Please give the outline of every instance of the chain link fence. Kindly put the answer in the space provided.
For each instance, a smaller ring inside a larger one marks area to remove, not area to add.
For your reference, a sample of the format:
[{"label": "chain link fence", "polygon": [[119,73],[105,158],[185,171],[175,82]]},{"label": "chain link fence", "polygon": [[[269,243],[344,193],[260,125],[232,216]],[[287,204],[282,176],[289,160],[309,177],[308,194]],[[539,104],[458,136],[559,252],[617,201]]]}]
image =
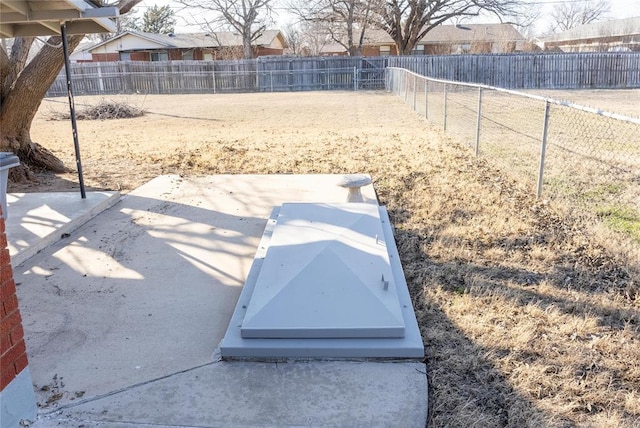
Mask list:
[{"label": "chain link fence", "polygon": [[640,118],[628,117],[549,98],[483,85],[428,78],[400,68],[386,68],[386,90],[398,96],[415,111],[469,147],[478,156],[485,156],[506,172],[527,183],[538,197],[557,201],[593,226],[593,231],[633,266],[640,266]]}]

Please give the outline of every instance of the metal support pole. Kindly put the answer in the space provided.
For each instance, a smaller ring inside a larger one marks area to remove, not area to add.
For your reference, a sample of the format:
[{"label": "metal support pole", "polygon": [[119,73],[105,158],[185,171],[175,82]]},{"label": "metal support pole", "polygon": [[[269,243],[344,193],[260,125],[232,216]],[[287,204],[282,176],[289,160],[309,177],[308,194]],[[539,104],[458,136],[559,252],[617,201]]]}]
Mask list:
[{"label": "metal support pole", "polygon": [[482,88],[479,88],[478,97],[477,118],[477,122],[475,142],[475,156],[477,157],[479,154],[479,145],[481,125],[482,109]]},{"label": "metal support pole", "polygon": [[408,73],[405,71],[403,71],[403,76],[404,92],[404,102],[407,103],[408,91],[408,77],[407,79]]},{"label": "metal support pole", "polygon": [[548,128],[550,113],[550,104],[548,100],[545,103],[545,108],[543,128],[541,145],[539,170],[536,196],[539,199],[542,193],[543,179],[546,152],[547,140]]},{"label": "metal support pole", "polygon": [[428,119],[428,81],[425,77],[425,83],[424,87],[425,93],[425,119],[429,120]]},{"label": "metal support pole", "polygon": [[357,91],[357,68],[355,65],[353,68],[353,79],[354,91]]},{"label": "metal support pole", "polygon": [[72,131],[74,143],[76,163],[80,189],[82,199],[86,199],[86,195],[84,183],[79,143],[73,92],[71,78],[71,70],[69,58],[68,42],[67,37],[66,23],[64,21],[61,25],[61,31],[62,43],[65,67],[70,114],[72,126]]},{"label": "metal support pole", "polygon": [[417,91],[417,77],[418,76],[414,75],[413,90],[413,110],[415,113],[416,109],[416,105]]},{"label": "metal support pole", "polygon": [[444,87],[444,94],[443,113],[443,128],[446,132],[447,124],[447,85],[445,82]]}]

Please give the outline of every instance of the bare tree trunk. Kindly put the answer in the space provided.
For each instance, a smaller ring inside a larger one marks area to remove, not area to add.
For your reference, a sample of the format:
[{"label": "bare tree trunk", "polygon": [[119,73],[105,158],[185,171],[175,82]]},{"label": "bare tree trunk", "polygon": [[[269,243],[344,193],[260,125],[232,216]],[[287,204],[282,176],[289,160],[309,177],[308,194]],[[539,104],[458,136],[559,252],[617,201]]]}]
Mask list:
[{"label": "bare tree trunk", "polygon": [[[18,155],[24,167],[11,175],[15,178],[21,175],[25,178],[31,177],[28,167],[40,169],[46,169],[55,172],[67,172],[68,170],[54,154],[39,144],[32,142],[30,134],[30,127],[43,98],[64,65],[64,61],[61,36],[54,36],[49,38],[47,43],[21,72],[17,73],[17,79],[5,79],[2,83],[2,95],[0,110],[0,151],[9,151]],[[73,51],[81,41],[83,36],[70,36],[69,43],[69,50]]]},{"label": "bare tree trunk", "polygon": [[253,49],[251,43],[250,37],[250,33],[246,35],[243,35],[243,51],[244,59],[252,59],[253,57]]}]

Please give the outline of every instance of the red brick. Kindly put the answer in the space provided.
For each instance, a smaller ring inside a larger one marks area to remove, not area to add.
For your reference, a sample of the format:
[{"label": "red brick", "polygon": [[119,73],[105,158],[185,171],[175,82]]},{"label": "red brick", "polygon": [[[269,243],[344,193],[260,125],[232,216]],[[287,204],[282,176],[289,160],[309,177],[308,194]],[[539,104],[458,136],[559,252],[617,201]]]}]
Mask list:
[{"label": "red brick", "polygon": [[11,366],[6,368],[2,367],[3,369],[1,373],[0,374],[0,391],[4,390],[5,388],[16,376],[15,370],[15,366],[11,364]]},{"label": "red brick", "polygon": [[13,279],[13,274],[12,269],[10,264],[6,264],[8,265],[4,265],[0,266],[0,283],[4,283]]},{"label": "red brick", "polygon": [[6,234],[2,233],[0,233],[0,249],[4,249],[8,248],[8,244],[6,236]]},{"label": "red brick", "polygon": [[6,247],[4,248],[0,248],[0,266],[4,267],[5,266],[11,266],[11,263],[9,251]]},{"label": "red brick", "polygon": [[14,312],[0,320],[0,335],[6,335],[10,333],[14,328],[21,324],[21,319],[19,310]]},{"label": "red brick", "polygon": [[[5,233],[5,224],[4,217],[3,217],[0,215],[0,233]],[[1,214],[2,211],[0,207],[0,214]]]},{"label": "red brick", "polygon": [[3,313],[3,317],[8,315],[12,313],[13,311],[18,309],[18,304],[17,295],[13,294],[4,299],[2,299]]},{"label": "red brick", "polygon": [[[4,282],[0,282],[0,302],[2,302],[9,298],[13,295],[15,295],[16,291],[15,282],[11,279]],[[1,315],[0,318],[2,318]]]},{"label": "red brick", "polygon": [[10,334],[6,334],[1,336],[0,337],[0,355],[2,354],[12,346],[11,336]]},{"label": "red brick", "polygon": [[26,352],[26,348],[25,346],[24,339],[10,348],[5,353],[0,356],[0,367],[6,367],[13,364],[22,354]]},{"label": "red brick", "polygon": [[28,358],[26,352],[25,352],[17,358],[14,362],[15,369],[15,373],[18,374],[27,367],[28,363]]},{"label": "red brick", "polygon": [[24,338],[24,332],[22,324],[20,324],[14,328],[9,334],[9,339],[11,343],[11,345],[15,345],[16,344]]}]

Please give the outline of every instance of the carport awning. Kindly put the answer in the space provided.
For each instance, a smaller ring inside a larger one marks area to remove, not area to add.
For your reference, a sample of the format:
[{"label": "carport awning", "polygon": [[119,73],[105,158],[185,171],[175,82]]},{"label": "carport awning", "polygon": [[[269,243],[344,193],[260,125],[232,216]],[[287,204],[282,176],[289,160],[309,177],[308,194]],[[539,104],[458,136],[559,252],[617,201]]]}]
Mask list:
[{"label": "carport awning", "polygon": [[42,1],[20,0],[0,0],[0,37],[6,38],[39,36],[60,35],[60,22],[66,22],[67,34],[81,34],[111,32],[116,32],[116,24],[108,18],[118,16],[118,7],[99,7],[93,2],[89,0],[52,0]]}]

